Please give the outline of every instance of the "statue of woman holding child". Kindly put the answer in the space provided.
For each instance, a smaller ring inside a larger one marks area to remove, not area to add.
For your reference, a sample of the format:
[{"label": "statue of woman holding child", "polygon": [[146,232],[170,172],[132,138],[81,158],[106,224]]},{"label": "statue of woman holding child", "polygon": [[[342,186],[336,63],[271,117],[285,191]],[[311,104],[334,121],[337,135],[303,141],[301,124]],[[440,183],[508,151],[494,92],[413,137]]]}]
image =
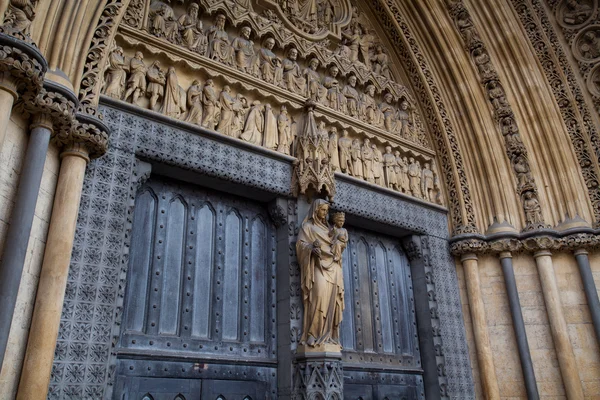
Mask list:
[{"label": "statue of woman holding child", "polygon": [[340,327],[344,306],[344,285],[342,269],[342,254],[348,243],[348,233],[343,227],[345,218],[344,213],[334,213],[332,227],[328,221],[329,203],[322,199],[315,199],[312,204],[300,230],[296,247],[298,260],[301,267],[301,274],[304,310],[304,328],[301,343],[306,351],[341,351],[340,338]]}]

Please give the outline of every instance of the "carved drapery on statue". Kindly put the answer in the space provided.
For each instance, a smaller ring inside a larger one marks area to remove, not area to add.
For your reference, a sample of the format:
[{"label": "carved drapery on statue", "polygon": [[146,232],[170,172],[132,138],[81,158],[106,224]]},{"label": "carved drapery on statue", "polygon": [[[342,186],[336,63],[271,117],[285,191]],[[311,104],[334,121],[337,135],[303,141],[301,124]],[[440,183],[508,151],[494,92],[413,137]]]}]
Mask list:
[{"label": "carved drapery on statue", "polygon": [[296,247],[297,255],[301,270],[301,280],[304,309],[304,320],[300,351],[337,352],[341,351],[340,338],[340,327],[344,305],[344,284],[342,270],[342,257],[348,241],[348,232],[343,228],[344,220],[344,213],[334,213],[334,225],[330,226],[327,219],[330,204],[324,199],[315,199],[312,204],[299,232]]}]

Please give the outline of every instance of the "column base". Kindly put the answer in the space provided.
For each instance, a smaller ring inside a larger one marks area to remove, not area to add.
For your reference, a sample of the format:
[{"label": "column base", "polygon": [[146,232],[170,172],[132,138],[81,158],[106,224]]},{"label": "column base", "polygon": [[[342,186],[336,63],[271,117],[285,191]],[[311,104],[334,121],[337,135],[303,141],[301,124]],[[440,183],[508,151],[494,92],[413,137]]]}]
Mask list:
[{"label": "column base", "polygon": [[305,353],[297,352],[296,359],[293,364],[293,375],[292,380],[293,384],[291,400],[317,399],[343,399],[343,370],[340,352],[317,352],[313,351]]}]

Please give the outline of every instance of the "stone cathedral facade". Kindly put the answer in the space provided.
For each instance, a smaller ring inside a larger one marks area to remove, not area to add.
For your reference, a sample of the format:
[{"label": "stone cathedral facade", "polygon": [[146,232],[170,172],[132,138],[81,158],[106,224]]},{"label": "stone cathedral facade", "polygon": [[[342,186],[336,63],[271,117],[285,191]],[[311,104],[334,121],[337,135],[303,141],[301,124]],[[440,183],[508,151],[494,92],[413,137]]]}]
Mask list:
[{"label": "stone cathedral facade", "polygon": [[0,399],[233,400],[600,399],[600,13],[598,0],[0,0]]}]

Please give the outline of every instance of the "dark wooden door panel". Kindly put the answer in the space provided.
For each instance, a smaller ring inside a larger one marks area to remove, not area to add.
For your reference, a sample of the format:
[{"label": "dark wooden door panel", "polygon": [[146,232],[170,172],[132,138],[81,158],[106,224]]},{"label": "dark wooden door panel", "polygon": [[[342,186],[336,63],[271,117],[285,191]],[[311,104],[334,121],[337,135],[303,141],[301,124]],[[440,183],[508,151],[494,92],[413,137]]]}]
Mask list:
[{"label": "dark wooden door panel", "polygon": [[255,382],[228,380],[210,380],[203,382],[202,395],[202,400],[261,400],[266,398],[266,384],[259,382]]}]

